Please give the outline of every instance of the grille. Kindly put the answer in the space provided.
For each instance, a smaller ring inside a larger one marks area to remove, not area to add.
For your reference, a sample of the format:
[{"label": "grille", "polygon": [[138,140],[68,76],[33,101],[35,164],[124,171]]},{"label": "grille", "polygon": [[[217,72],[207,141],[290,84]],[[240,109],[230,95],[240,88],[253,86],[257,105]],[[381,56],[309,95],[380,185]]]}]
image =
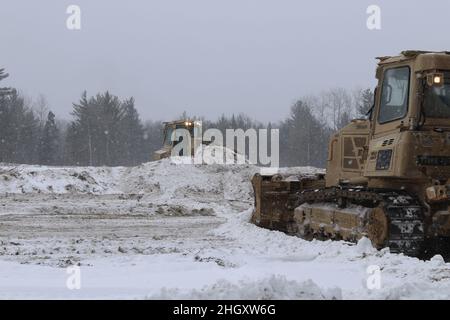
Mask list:
[{"label": "grille", "polygon": [[387,140],[383,141],[382,145],[383,147],[391,145],[394,143],[395,139],[392,138],[392,139]]},{"label": "grille", "polygon": [[429,166],[450,166],[450,157],[446,156],[418,156],[417,159],[417,163],[418,165]]}]

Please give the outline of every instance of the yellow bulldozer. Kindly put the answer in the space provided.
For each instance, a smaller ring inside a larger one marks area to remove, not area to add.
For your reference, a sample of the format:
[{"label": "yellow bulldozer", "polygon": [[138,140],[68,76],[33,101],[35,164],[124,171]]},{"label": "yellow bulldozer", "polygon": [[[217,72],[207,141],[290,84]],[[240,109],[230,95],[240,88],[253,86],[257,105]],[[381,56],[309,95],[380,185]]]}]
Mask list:
[{"label": "yellow bulldozer", "polygon": [[279,175],[265,176],[257,173],[252,180],[255,196],[255,209],[251,219],[253,223],[262,227],[280,231],[307,239],[340,240],[355,242],[364,237],[368,237],[377,249],[389,247],[390,251],[418,257],[425,257],[435,253],[447,252],[450,242],[450,52],[404,51],[400,55],[380,57],[376,73],[378,84],[374,94],[374,104],[366,119],[354,120],[330,138],[326,174],[300,176],[297,180]]},{"label": "yellow bulldozer", "polygon": [[[163,144],[162,148],[154,152],[153,156],[153,160],[157,161],[166,158],[173,156],[194,156],[194,150],[197,145],[202,143],[202,130],[201,132],[202,124],[200,121],[196,121],[189,119],[184,119],[182,120],[172,121],[163,123],[164,128],[163,131]],[[184,150],[183,150],[177,155],[172,154],[175,146],[182,141],[185,135],[179,135],[177,129],[185,129],[189,134],[191,140],[190,144],[191,148],[190,154],[183,154]]]}]

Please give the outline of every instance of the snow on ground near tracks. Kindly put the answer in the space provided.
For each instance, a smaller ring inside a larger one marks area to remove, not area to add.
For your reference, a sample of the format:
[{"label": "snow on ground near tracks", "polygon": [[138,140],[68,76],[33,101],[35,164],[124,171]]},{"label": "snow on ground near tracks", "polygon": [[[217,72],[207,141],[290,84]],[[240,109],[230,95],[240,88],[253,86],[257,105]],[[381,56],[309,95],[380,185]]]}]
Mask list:
[{"label": "snow on ground near tracks", "polygon": [[[85,299],[109,298],[138,299],[358,299],[450,299],[450,267],[438,255],[428,262],[373,249],[365,238],[355,246],[344,242],[318,241],[308,242],[279,232],[262,229],[248,223],[251,214],[253,197],[249,178],[260,169],[251,165],[174,165],[168,159],[131,168],[55,167],[0,165],[0,298]],[[81,269],[81,290],[69,290],[66,286],[67,277],[66,266],[79,265]],[[367,289],[367,266],[376,265],[381,268],[381,289]],[[289,168],[280,171],[285,176],[295,180],[298,174],[311,174],[319,171],[313,168]]]}]

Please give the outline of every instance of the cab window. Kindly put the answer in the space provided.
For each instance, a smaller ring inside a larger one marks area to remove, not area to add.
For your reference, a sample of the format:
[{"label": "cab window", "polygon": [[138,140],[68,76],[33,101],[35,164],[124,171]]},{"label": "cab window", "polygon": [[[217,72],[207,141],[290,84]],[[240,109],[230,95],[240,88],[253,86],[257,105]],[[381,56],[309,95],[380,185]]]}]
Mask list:
[{"label": "cab window", "polygon": [[379,123],[385,123],[403,118],[406,114],[408,109],[408,105],[410,81],[410,71],[409,67],[400,67],[386,70],[383,81],[381,95],[380,110],[378,118]]},{"label": "cab window", "polygon": [[173,131],[173,128],[169,127],[168,127],[165,132],[164,144],[168,146],[172,145],[172,143],[173,143],[171,139]]},{"label": "cab window", "polygon": [[427,86],[425,90],[424,108],[423,110],[427,118],[433,118],[450,119],[450,73],[445,71],[444,76],[444,83],[441,85],[431,86]]}]

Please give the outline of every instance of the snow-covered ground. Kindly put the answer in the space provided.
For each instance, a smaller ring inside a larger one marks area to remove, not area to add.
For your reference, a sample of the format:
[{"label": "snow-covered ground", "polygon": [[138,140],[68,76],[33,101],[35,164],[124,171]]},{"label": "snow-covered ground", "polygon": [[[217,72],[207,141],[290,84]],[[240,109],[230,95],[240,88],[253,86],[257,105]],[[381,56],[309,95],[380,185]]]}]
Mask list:
[{"label": "snow-covered ground", "polygon": [[[85,299],[109,298],[190,299],[450,299],[450,267],[438,255],[428,262],[373,249],[365,238],[356,245],[339,242],[306,241],[277,232],[258,228],[248,222],[251,215],[253,199],[249,178],[260,169],[251,165],[175,165],[167,159],[133,168],[101,168],[20,166],[0,165],[0,298]],[[79,264],[81,273],[81,289],[69,290],[65,284],[70,276],[66,267]],[[368,289],[367,280],[374,279],[368,266],[378,266],[380,270],[380,288]],[[315,168],[289,168],[283,174],[308,173],[316,172]]]}]

